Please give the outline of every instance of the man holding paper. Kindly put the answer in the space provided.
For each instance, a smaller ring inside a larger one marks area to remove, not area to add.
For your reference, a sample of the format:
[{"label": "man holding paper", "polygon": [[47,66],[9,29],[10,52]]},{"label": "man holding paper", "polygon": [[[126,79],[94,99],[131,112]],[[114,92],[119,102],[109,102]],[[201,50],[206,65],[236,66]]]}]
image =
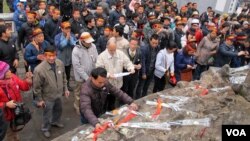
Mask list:
[{"label": "man holding paper", "polygon": [[[131,74],[135,73],[134,66],[132,62],[129,59],[122,51],[118,50],[117,51],[116,40],[114,39],[110,39],[107,44],[107,49],[98,56],[96,64],[96,67],[101,67],[106,69],[108,73],[107,78],[108,76],[108,81],[117,88],[119,89],[121,88],[123,84],[123,80],[121,73],[123,72],[123,68],[127,70]],[[115,107],[115,97],[113,96],[109,96],[107,99],[107,109],[110,110],[114,109]]]}]

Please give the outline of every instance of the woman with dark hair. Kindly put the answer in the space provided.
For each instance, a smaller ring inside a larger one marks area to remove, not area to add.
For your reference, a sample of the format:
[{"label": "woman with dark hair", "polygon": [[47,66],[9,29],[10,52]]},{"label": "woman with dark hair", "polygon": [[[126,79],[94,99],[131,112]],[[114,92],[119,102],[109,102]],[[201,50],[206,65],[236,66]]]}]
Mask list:
[{"label": "woman with dark hair", "polygon": [[157,54],[155,66],[154,77],[155,81],[153,91],[153,93],[160,91],[162,91],[165,87],[166,83],[166,79],[167,81],[169,77],[170,79],[174,77],[174,53],[177,49],[177,45],[174,41],[170,41],[169,45],[165,48],[159,51],[159,53]]}]

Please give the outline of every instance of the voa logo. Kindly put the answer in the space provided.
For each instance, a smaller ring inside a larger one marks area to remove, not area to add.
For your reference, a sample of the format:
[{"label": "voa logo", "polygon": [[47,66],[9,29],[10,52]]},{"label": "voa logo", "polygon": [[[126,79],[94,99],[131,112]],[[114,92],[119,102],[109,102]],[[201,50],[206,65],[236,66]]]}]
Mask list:
[{"label": "voa logo", "polygon": [[244,129],[238,130],[240,129],[226,129],[227,135],[229,136],[233,135],[234,136],[246,136],[245,130]]}]

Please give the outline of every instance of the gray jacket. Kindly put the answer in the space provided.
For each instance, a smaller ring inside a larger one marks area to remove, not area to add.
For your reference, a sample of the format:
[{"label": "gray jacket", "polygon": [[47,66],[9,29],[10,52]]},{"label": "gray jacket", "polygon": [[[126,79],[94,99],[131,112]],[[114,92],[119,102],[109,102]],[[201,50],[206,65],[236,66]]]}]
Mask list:
[{"label": "gray jacket", "polygon": [[81,82],[86,81],[88,78],[92,70],[93,69],[95,68],[95,64],[98,56],[97,50],[95,45],[93,44],[88,48],[84,47],[81,43],[82,42],[77,42],[77,43],[73,50],[72,55],[72,60],[73,68],[75,79],[76,81]]},{"label": "gray jacket", "polygon": [[36,99],[37,100],[39,101],[44,100],[44,101],[49,100],[53,100],[60,97],[64,94],[64,92],[68,90],[67,86],[67,82],[66,77],[64,65],[59,59],[56,59],[55,64],[55,74],[51,66],[46,60],[41,63],[36,67],[34,71],[33,84],[33,92]]}]

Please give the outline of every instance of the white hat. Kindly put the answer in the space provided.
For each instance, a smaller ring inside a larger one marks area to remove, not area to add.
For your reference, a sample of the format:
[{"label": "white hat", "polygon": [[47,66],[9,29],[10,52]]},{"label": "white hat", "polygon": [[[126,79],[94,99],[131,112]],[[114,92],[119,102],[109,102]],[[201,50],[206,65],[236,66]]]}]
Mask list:
[{"label": "white hat", "polygon": [[199,20],[197,19],[192,19],[191,25],[192,24],[199,24]]},{"label": "white hat", "polygon": [[243,24],[244,25],[249,25],[249,22],[248,21],[244,21]]},{"label": "white hat", "polygon": [[83,32],[80,37],[80,41],[81,40],[87,43],[91,43],[95,41],[94,40],[90,34],[89,32]]},{"label": "white hat", "polygon": [[194,11],[192,14],[192,16],[195,15],[199,15],[198,11]]}]

